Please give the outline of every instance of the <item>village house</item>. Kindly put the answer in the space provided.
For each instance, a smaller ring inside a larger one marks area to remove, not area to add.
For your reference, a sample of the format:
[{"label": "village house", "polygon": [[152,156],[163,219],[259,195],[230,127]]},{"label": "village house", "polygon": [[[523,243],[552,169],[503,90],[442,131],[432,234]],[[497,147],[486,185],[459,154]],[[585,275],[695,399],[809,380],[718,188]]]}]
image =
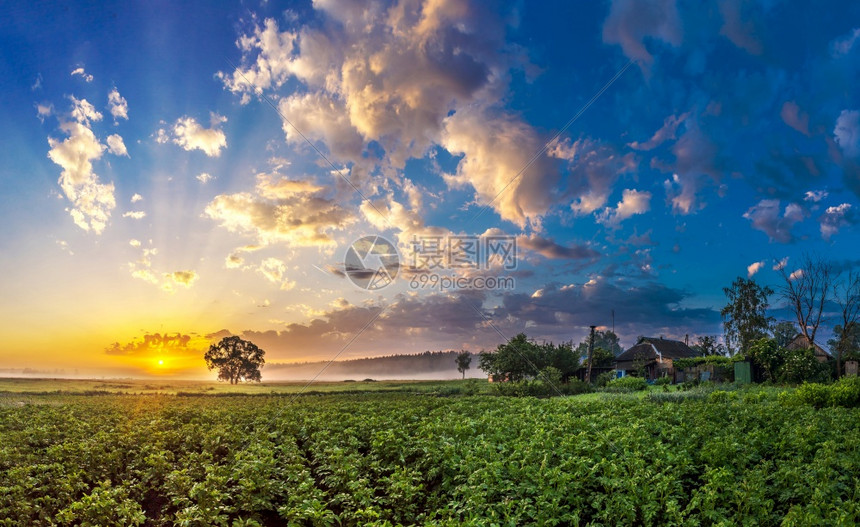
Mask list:
[{"label": "village house", "polygon": [[[789,350],[806,349],[813,348],[810,344],[809,340],[802,334],[799,334],[784,347]],[[815,358],[820,362],[826,362],[834,358],[832,355],[817,344],[815,344],[814,351]]]},{"label": "village house", "polygon": [[615,369],[622,375],[636,374],[639,370],[644,369],[646,379],[652,380],[657,378],[667,376],[673,379],[674,373],[673,363],[675,359],[696,357],[701,355],[683,342],[663,338],[643,337],[633,346],[619,355],[616,359]]}]

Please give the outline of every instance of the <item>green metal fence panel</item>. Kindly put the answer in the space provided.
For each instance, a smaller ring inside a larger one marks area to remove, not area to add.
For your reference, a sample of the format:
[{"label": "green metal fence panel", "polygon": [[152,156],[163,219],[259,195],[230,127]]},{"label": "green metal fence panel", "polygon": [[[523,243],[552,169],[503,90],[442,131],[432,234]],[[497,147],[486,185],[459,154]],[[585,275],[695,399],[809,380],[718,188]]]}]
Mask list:
[{"label": "green metal fence panel", "polygon": [[751,363],[745,361],[743,362],[736,362],[734,365],[735,378],[735,382],[740,384],[751,383],[752,381]]}]

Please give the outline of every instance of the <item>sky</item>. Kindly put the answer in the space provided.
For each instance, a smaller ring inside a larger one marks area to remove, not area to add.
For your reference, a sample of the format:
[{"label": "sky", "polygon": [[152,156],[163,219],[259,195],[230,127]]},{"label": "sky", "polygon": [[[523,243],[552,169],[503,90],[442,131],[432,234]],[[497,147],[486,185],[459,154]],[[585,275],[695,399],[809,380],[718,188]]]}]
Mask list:
[{"label": "sky", "polygon": [[[475,2],[456,0],[323,1],[75,3],[11,2],[0,26],[0,319],[4,337],[0,370],[63,371],[67,374],[215,378],[202,361],[203,350],[225,335],[239,335],[264,349],[269,362],[310,361],[451,349],[488,350],[520,332],[539,340],[580,342],[591,325],[614,329],[628,348],[638,335],[674,337],[720,335],[724,290],[738,275],[778,289],[781,265],[791,271],[805,253],[818,254],[845,270],[860,263],[860,5],[855,2],[743,1]],[[791,319],[778,293],[770,299],[776,319]]]}]

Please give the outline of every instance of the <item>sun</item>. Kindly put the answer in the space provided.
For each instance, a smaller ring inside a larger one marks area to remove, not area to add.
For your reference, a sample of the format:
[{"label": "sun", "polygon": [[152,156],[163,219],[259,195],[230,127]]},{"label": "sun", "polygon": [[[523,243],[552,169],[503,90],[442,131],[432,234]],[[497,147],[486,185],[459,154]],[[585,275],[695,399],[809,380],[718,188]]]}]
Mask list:
[{"label": "sun", "polygon": [[157,363],[159,366],[163,366],[164,364],[164,360],[162,359],[158,359]]}]

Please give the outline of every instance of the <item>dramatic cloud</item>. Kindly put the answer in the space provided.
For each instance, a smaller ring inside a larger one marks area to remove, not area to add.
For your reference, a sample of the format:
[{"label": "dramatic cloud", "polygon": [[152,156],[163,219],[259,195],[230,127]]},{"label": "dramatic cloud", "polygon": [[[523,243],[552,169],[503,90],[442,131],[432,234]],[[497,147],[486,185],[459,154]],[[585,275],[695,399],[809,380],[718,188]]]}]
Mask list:
[{"label": "dramatic cloud", "polygon": [[642,214],[650,210],[650,200],[652,196],[650,192],[631,189],[624,189],[622,199],[615,208],[607,207],[598,217],[598,221],[609,226],[616,226],[621,222],[635,215]]},{"label": "dramatic cloud", "polygon": [[614,184],[621,174],[634,172],[638,166],[632,154],[622,156],[610,145],[587,139],[581,139],[572,143],[562,142],[551,145],[547,152],[549,156],[566,161],[568,165],[567,186],[566,195],[574,197],[570,207],[576,215],[587,215],[597,210],[605,205]]},{"label": "dramatic cloud", "polygon": [[105,349],[105,353],[109,355],[117,355],[128,356],[167,353],[176,353],[180,354],[197,353],[198,350],[188,346],[192,339],[190,335],[178,333],[174,334],[168,334],[154,333],[152,334],[145,334],[142,338],[126,343],[115,342]]},{"label": "dramatic cloud", "polygon": [[198,149],[210,157],[219,157],[221,150],[227,146],[226,137],[223,131],[219,129],[221,123],[226,122],[226,118],[214,113],[211,116],[211,128],[204,128],[192,118],[187,116],[177,120],[173,127],[173,142],[179,145],[187,151]]},{"label": "dramatic cloud", "polygon": [[115,87],[108,95],[108,104],[111,115],[116,119],[128,119],[128,104],[125,98],[121,96]]},{"label": "dramatic cloud", "polygon": [[841,205],[828,207],[825,212],[819,219],[821,233],[823,238],[828,240],[843,227],[860,223],[860,216],[856,213],[856,209],[849,203],[842,203]]},{"label": "dramatic cloud", "polygon": [[749,265],[747,268],[748,277],[751,278],[760,270],[765,266],[765,261],[758,261],[760,262],[755,262]]},{"label": "dramatic cloud", "polygon": [[[317,16],[328,23],[282,31],[274,19],[268,19],[238,40],[243,65],[231,73],[219,74],[226,87],[247,101],[260,90],[278,89],[293,77],[309,88],[306,93],[292,95],[280,102],[281,111],[303,131],[309,131],[313,138],[325,141],[332,153],[340,159],[356,155],[369,140],[379,142],[392,166],[401,167],[409,157],[422,155],[439,136],[445,118],[452,109],[461,108],[482,94],[497,98],[510,60],[504,38],[504,16],[480,2],[442,0],[418,6],[410,2],[399,2],[389,7],[376,2],[361,4],[338,1],[316,2]],[[289,141],[293,140],[295,132],[285,125]]]},{"label": "dramatic cloud", "polygon": [[80,76],[86,83],[91,83],[94,79],[92,75],[86,73],[83,67],[78,67],[71,72],[71,76]]},{"label": "dramatic cloud", "polygon": [[109,151],[113,154],[119,156],[124,156],[129,157],[127,149],[121,136],[117,134],[113,134],[108,136],[106,142],[107,142]]},{"label": "dramatic cloud", "polygon": [[685,215],[703,209],[705,204],[699,195],[700,191],[710,184],[719,183],[723,170],[716,145],[701,129],[696,121],[692,118],[685,121],[686,131],[670,149],[675,158],[674,162],[665,162],[654,159],[651,165],[664,171],[673,173],[672,178],[665,181],[664,186],[668,200],[672,205],[674,213]]},{"label": "dramatic cloud", "polygon": [[63,142],[48,137],[49,148],[48,157],[63,169],[59,181],[64,194],[73,206],[69,211],[75,224],[85,230],[101,234],[109,221],[111,210],[115,207],[114,184],[102,184],[93,170],[92,163],[102,157],[106,147],[100,143],[89,126],[90,121],[98,121],[102,116],[85,100],[78,100],[72,97],[72,122],[61,121],[59,129],[68,136]]},{"label": "dramatic cloud", "polygon": [[849,157],[856,157],[860,156],[860,111],[854,110],[843,110],[838,118],[833,132],[835,141],[841,148],[844,154]]},{"label": "dramatic cloud", "polygon": [[794,225],[803,220],[806,214],[799,205],[792,203],[787,205],[782,213],[779,200],[761,200],[758,204],[750,208],[743,216],[751,221],[754,228],[767,234],[772,241],[787,243],[794,240],[792,229]]},{"label": "dramatic cloud", "polygon": [[342,229],[356,221],[354,214],[341,207],[336,200],[325,197],[326,189],[307,182],[287,179],[276,175],[260,174],[257,178],[257,185],[253,192],[217,195],[206,207],[204,213],[208,217],[220,222],[221,226],[231,231],[252,236],[261,244],[266,245],[282,242],[292,246],[331,246],[335,243],[330,232]]},{"label": "dramatic cloud", "polygon": [[645,43],[646,39],[663,42],[676,47],[680,45],[682,40],[682,31],[680,18],[675,0],[638,1],[634,0],[612,0],[609,15],[603,25],[603,42],[610,44],[619,44],[627,57],[642,63],[643,67],[652,63],[654,57],[646,48]]},{"label": "dramatic cloud", "polygon": [[520,173],[528,164],[531,156],[543,146],[533,129],[518,119],[507,115],[490,115],[472,109],[460,111],[448,118],[441,142],[450,153],[463,155],[454,174],[444,174],[445,181],[452,187],[472,186],[476,192],[476,200],[479,205],[490,206],[504,219],[524,228],[528,224],[539,224],[541,216],[559,199],[555,192],[561,178],[560,170],[547,157],[541,156],[527,169]]},{"label": "dramatic cloud", "polygon": [[549,259],[588,259],[600,257],[600,253],[584,245],[565,246],[558,244],[551,239],[541,237],[535,234],[528,236],[522,235],[517,237],[517,243],[519,247],[533,251]]}]

